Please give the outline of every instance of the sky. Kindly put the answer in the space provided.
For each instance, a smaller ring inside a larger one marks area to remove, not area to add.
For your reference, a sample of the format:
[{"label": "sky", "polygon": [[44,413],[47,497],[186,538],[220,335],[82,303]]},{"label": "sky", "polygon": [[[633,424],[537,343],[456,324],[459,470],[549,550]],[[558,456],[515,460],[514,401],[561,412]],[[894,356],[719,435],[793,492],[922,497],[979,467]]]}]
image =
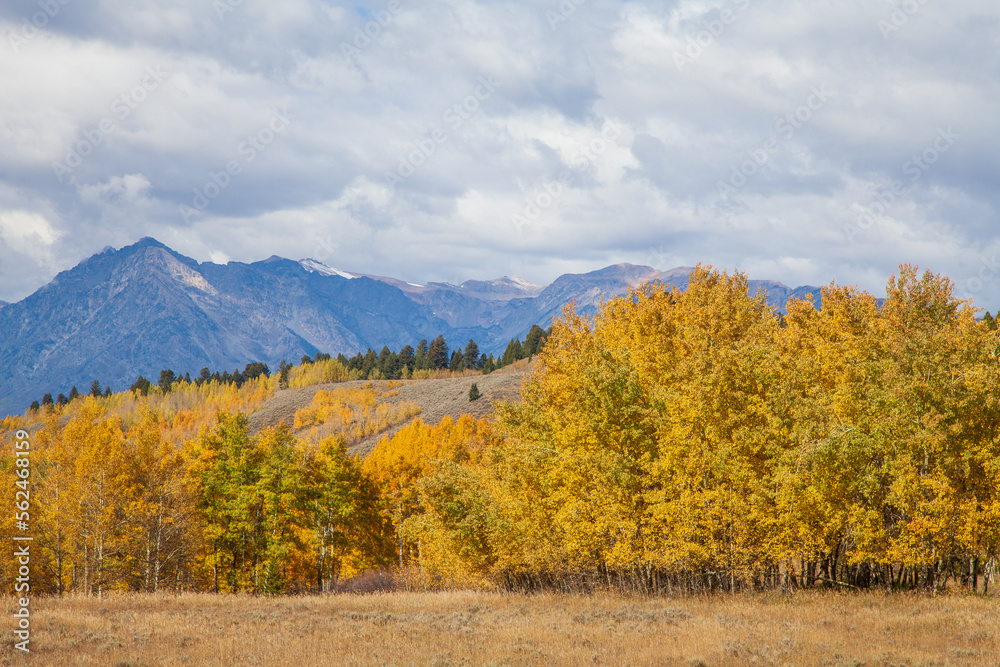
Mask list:
[{"label": "sky", "polygon": [[956,294],[992,311],[1000,307],[1000,5],[994,0],[727,0],[527,0],[516,2],[457,0],[360,0],[354,4],[311,0],[4,0],[0,13],[0,300],[18,301],[88,256],[150,236],[199,261],[257,261],[272,256],[314,258],[337,268],[424,283],[517,275],[536,283],[625,261],[665,269],[702,263],[792,285],[853,284],[878,294],[904,261],[952,278]]}]

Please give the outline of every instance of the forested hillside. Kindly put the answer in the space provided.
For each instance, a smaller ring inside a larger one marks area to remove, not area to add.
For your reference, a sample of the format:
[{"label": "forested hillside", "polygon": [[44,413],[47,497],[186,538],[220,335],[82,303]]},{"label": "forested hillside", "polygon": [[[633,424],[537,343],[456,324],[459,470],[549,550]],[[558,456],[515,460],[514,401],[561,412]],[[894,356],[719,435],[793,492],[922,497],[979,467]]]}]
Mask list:
[{"label": "forested hillside", "polygon": [[[426,424],[413,404],[392,399],[398,381],[320,390],[286,423],[252,433],[248,421],[285,384],[290,387],[349,379],[350,373],[338,359],[313,360],[269,377],[263,374],[238,386],[210,380],[80,399],[3,421],[3,470],[14,480],[13,441],[31,431],[31,522],[41,591],[99,593],[106,590],[321,591],[367,569],[393,570],[413,585],[584,589],[619,586],[647,591],[691,591],[781,587],[939,588],[956,583],[983,591],[995,580],[1000,539],[1000,339],[991,321],[978,321],[971,305],[953,298],[950,281],[906,266],[888,284],[885,302],[849,287],[824,287],[821,310],[808,300],[792,300],[783,317],[760,296],[749,296],[747,278],[698,267],[684,292],[652,283],[606,303],[595,317],[578,316],[570,307],[555,325],[517,402],[500,405],[496,418],[450,417]],[[394,425],[365,459],[350,457],[348,446]],[[8,553],[0,563],[5,582],[15,572]],[[18,531],[12,515],[0,519],[5,534]],[[13,504],[15,487],[9,482],[1,493]]]}]

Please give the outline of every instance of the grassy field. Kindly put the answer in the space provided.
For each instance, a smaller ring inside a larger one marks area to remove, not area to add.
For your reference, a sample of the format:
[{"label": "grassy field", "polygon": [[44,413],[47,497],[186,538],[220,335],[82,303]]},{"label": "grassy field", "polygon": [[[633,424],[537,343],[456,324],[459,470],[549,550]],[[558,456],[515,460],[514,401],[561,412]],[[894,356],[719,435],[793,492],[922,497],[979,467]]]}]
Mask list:
[{"label": "grassy field", "polygon": [[[529,596],[470,592],[394,593],[268,599],[197,594],[178,596],[125,595],[102,599],[77,597],[32,600],[32,656],[14,650],[6,630],[1,664],[71,665],[684,665],[1000,665],[1000,601],[995,597],[799,593],[751,596],[662,599],[599,594],[594,596],[547,594]],[[4,615],[9,627],[13,605],[6,599]]]}]

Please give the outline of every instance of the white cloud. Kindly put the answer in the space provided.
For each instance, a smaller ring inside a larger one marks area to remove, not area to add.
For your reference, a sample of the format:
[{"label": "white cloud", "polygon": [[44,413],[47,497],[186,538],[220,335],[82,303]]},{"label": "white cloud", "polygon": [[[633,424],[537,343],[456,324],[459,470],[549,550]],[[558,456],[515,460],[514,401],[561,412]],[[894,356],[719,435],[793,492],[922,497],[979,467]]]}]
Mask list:
[{"label": "white cloud", "polygon": [[49,246],[55,243],[61,235],[46,218],[38,214],[20,210],[0,212],[0,233],[5,243],[15,250],[30,256],[39,256],[47,252]]},{"label": "white cloud", "polygon": [[111,204],[136,203],[144,199],[151,185],[149,180],[144,174],[127,174],[129,175],[111,177],[107,182],[89,186],[78,186],[80,197],[83,201],[91,203]]},{"label": "white cloud", "polygon": [[[346,58],[341,49],[388,3],[373,0],[351,7],[309,0],[247,0],[220,18],[209,3],[186,0],[170,3],[69,4],[35,39],[0,59],[0,154],[0,219],[38,216],[24,240],[3,226],[4,244],[45,248],[46,257],[16,268],[5,254],[0,266],[1,299],[17,299],[90,254],[149,234],[198,259],[253,261],[275,253],[293,258],[316,257],[348,271],[398,275],[418,283],[519,274],[535,282],[620,261],[692,264],[701,261],[791,283],[856,283],[877,292],[900,260],[949,274],[984,306],[1000,304],[1000,277],[975,283],[983,257],[997,247],[1000,79],[997,52],[1000,9],[990,0],[927,3],[898,30],[884,38],[877,23],[890,11],[886,3],[817,3],[812,1],[588,0],[552,29],[545,13],[559,8],[552,0],[503,3],[468,0],[432,0],[403,6],[358,53]],[[962,137],[852,243],[843,230],[948,125]],[[518,231],[510,221],[570,165],[573,179],[532,224]],[[56,178],[52,168],[108,117],[116,127],[66,178]],[[717,184],[775,135],[778,148],[735,192],[721,198]],[[776,129],[778,120],[796,112],[820,84],[836,93],[788,136]],[[236,160],[239,169],[196,216],[187,220],[177,210]],[[111,105],[139,85],[150,66],[161,68],[166,78],[119,120]],[[384,178],[437,130],[442,133],[413,175],[392,189]],[[292,114],[289,127],[250,159],[249,142],[282,107]],[[489,75],[502,83],[452,127],[444,113],[464,102]],[[613,121],[623,129],[598,155],[576,159]],[[0,35],[15,27],[31,2],[0,8]],[[701,39],[700,51],[680,68],[675,57]],[[732,9],[734,19],[719,29],[724,8]]]}]

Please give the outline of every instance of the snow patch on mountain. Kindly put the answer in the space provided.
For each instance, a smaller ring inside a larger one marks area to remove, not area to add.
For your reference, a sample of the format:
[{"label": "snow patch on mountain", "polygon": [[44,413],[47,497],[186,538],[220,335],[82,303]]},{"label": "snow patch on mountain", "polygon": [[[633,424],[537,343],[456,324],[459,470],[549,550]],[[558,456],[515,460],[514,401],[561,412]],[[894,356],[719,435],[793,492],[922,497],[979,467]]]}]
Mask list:
[{"label": "snow patch on mountain", "polygon": [[298,261],[301,267],[310,272],[314,272],[326,276],[339,276],[348,279],[354,279],[356,276],[347,272],[331,267],[317,260],[309,258]]}]

